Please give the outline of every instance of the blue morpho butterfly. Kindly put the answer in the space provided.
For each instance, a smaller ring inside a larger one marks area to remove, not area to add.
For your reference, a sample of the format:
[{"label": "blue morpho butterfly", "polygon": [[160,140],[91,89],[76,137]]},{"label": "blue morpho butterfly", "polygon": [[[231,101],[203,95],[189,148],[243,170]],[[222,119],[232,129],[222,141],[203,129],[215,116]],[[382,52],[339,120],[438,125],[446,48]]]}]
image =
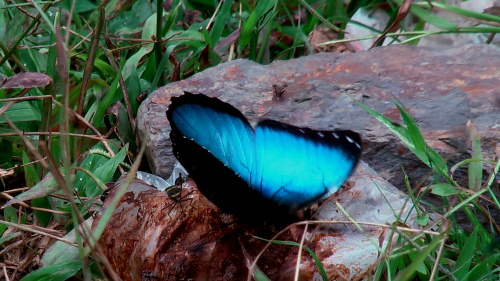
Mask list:
[{"label": "blue morpho butterfly", "polygon": [[261,220],[279,218],[327,197],[337,191],[353,172],[361,153],[361,140],[359,134],[351,131],[322,131],[296,127],[273,120],[264,120],[259,122],[254,130],[242,113],[232,106],[215,98],[211,98],[204,95],[185,92],[182,96],[172,98],[167,114],[171,127],[170,138],[172,143],[174,154],[196,182],[200,191],[223,211]]}]

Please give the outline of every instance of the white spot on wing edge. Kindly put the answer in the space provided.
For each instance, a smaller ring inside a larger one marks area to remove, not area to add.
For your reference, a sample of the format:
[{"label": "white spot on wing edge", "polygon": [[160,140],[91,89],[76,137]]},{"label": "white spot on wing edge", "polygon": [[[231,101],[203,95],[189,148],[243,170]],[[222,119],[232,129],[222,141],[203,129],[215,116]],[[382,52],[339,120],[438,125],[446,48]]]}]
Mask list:
[{"label": "white spot on wing edge", "polygon": [[352,139],[348,136],[346,136],[346,138],[350,143],[354,143],[357,147],[358,149],[362,149],[361,148],[360,144],[359,144]]}]

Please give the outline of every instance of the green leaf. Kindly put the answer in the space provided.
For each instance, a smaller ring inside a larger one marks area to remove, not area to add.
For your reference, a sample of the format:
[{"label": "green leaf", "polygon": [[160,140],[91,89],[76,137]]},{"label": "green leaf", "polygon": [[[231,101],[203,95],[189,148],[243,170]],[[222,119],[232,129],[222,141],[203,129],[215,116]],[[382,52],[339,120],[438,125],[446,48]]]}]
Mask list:
[{"label": "green leaf", "polygon": [[[483,161],[474,161],[469,164],[468,175],[469,173],[469,189],[478,191],[481,187],[483,173]],[[474,124],[469,121],[466,126],[469,139],[472,141],[472,159],[482,159],[483,155],[481,149],[481,143],[480,136]]]},{"label": "green leaf", "polygon": [[[115,156],[104,163],[104,164],[93,171],[94,175],[98,178],[104,183],[110,182],[114,175],[117,169],[119,164],[125,160],[126,154],[128,150],[128,144],[126,144]],[[102,191],[95,182],[94,184],[86,188],[85,192],[87,196],[93,197],[97,195],[102,193]]]},{"label": "green leaf", "polygon": [[[41,120],[41,116],[40,112],[27,101],[17,102],[4,113],[6,117],[10,119],[14,123],[18,122],[39,121]],[[0,114],[0,123],[6,123],[5,118]],[[0,109],[8,103],[2,102],[4,103],[0,103]]]},{"label": "green leaf", "polygon": [[[28,187],[33,188],[39,181],[38,175],[33,165],[28,165],[31,161],[25,151],[23,151],[22,154],[23,161],[26,181]],[[46,226],[49,224],[53,214],[44,211],[34,210],[35,215],[40,222],[42,226]],[[51,205],[50,202],[46,196],[35,198],[31,201],[32,206],[40,208],[51,209]]]},{"label": "green leaf", "polygon": [[37,281],[62,280],[66,280],[75,275],[82,267],[81,261],[79,260],[77,261],[67,261],[54,265],[42,268],[32,272],[21,279],[21,281]]},{"label": "green leaf", "polygon": [[3,207],[9,206],[12,204],[17,203],[22,201],[31,200],[37,198],[45,197],[59,190],[60,189],[59,185],[50,172],[43,178],[43,179],[34,186],[28,190],[18,195],[13,199],[9,200]]},{"label": "green leaf", "polygon": [[428,246],[423,249],[412,261],[405,269],[399,272],[394,281],[411,280],[411,278],[422,265],[428,258],[428,255],[432,253],[440,244],[442,239],[444,239],[443,234],[434,237],[428,245]]},{"label": "green leaf", "polygon": [[175,8],[166,14],[166,21],[162,31],[162,34],[166,34],[167,33],[173,29],[175,25],[179,10],[180,6],[181,8],[182,1],[178,1],[180,2],[175,6]]},{"label": "green leaf", "polygon": [[140,103],[137,99],[137,98],[141,93],[140,81],[136,69],[132,69],[131,75],[127,81],[127,89],[129,93],[130,102],[132,107],[133,116],[136,116]]},{"label": "green leaf", "polygon": [[9,222],[17,223],[19,222],[17,213],[15,209],[11,206],[6,206],[8,207],[3,206],[2,208],[3,208],[4,213],[3,213],[5,220]]},{"label": "green leaf", "polygon": [[447,183],[443,183],[439,184],[431,185],[431,189],[433,194],[441,196],[449,196],[456,195],[461,193],[461,191],[456,188],[452,185]]},{"label": "green leaf", "polygon": [[252,41],[259,31],[259,28],[262,28],[269,19],[269,15],[268,12],[272,9],[276,2],[277,1],[258,1],[256,8],[250,15],[244,24],[241,32],[239,40],[239,44],[242,49],[246,48],[251,41]]},{"label": "green leaf", "polygon": [[88,0],[80,0],[75,2],[75,13],[80,13],[92,11],[97,9],[98,7],[96,4]]},{"label": "green leaf", "polygon": [[[3,153],[0,153],[0,162],[2,166],[0,167],[3,169],[7,169],[13,167],[12,156],[13,158],[13,143],[5,137],[1,137],[0,140],[0,151]],[[1,134],[5,132],[0,131],[0,135]]]},{"label": "green leaf", "polygon": [[478,264],[473,267],[471,271],[466,274],[462,280],[472,281],[481,280],[497,280],[494,278],[498,278],[498,270],[494,270],[497,272],[495,273],[492,272],[492,267],[495,266],[498,268],[498,265],[496,264],[500,257],[500,254],[496,254],[482,261]]},{"label": "green leaf", "polygon": [[471,234],[470,234],[463,247],[459,252],[460,254],[455,264],[452,269],[456,277],[460,280],[465,280],[464,278],[469,271],[473,260],[474,255],[476,252],[476,246],[478,235],[479,228],[477,226]]},{"label": "green leaf", "polygon": [[219,41],[224,30],[224,28],[230,16],[231,9],[233,2],[233,0],[225,0],[222,5],[215,19],[214,23],[210,32],[211,44],[211,49],[212,49],[216,46]]},{"label": "green leaf", "polygon": [[[21,233],[19,232],[14,232],[16,233],[11,233],[5,236],[1,235],[3,236],[0,238],[0,245],[4,244],[4,243],[21,235]],[[3,224],[1,224],[2,227],[7,227]]]},{"label": "green leaf", "polygon": [[430,215],[427,213],[423,214],[422,216],[418,216],[416,219],[418,224],[424,226],[428,225],[429,219],[430,219]]},{"label": "green leaf", "polygon": [[[154,44],[152,43],[148,43],[143,45],[142,45],[140,49],[126,61],[123,70],[122,75],[124,80],[128,79],[131,73],[132,68],[137,68],[140,60],[147,54],[148,54],[153,50]],[[146,40],[152,40],[152,36],[156,36],[156,13],[148,18],[145,23],[141,37],[141,39]]]},{"label": "green leaf", "polygon": [[[62,241],[57,241],[49,247],[42,257],[41,261],[44,267],[56,265],[62,263],[66,261],[80,261],[80,251],[78,247],[69,244]],[[77,238],[76,237],[75,229],[73,229],[63,237],[66,240],[76,242]],[[90,217],[82,224],[82,228],[83,227],[90,229],[94,218]]]},{"label": "green leaf", "polygon": [[93,121],[93,125],[98,128],[99,127],[100,127],[103,122],[106,111],[116,98],[115,95],[117,91],[119,84],[121,71],[121,67],[119,73],[113,82],[108,89],[108,91],[103,99],[100,101],[94,117],[92,121]]}]

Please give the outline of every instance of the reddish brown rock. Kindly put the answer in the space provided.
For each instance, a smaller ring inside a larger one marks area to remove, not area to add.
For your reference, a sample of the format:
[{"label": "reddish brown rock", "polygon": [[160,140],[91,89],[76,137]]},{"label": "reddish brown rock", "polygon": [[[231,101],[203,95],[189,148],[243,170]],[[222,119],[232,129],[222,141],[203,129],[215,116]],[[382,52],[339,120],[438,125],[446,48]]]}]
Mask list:
[{"label": "reddish brown rock", "polygon": [[[283,241],[300,242],[304,233],[304,226],[293,226],[287,231],[284,226],[273,225],[268,223],[251,225],[228,214],[222,213],[199,192],[191,180],[183,184],[183,201],[179,203],[166,196],[165,192],[159,191],[139,180],[134,180],[107,226],[99,242],[99,246],[105,254],[111,266],[123,280],[139,280],[148,276],[154,276],[160,280],[243,280],[247,279],[249,264],[261,254],[256,266],[272,280],[293,280],[295,272],[298,246],[272,245],[265,249],[266,243],[256,238],[272,239],[279,231],[285,229],[284,234],[274,238]],[[357,171],[342,190],[322,203],[314,215],[315,219],[329,222],[318,225],[310,224],[304,238],[304,245],[313,250],[321,261],[329,280],[360,280],[367,277],[377,262],[380,253],[374,242],[381,243],[382,249],[389,241],[383,238],[384,228],[361,224],[363,232],[359,231],[337,205],[342,206],[350,218],[358,222],[369,222],[388,225],[395,221],[398,214],[410,226],[414,227],[415,213],[409,213],[412,204],[406,204],[406,197],[380,178],[366,164],[361,163]],[[319,277],[318,267],[308,252],[304,251],[301,256],[300,280],[312,280]],[[114,195],[114,188],[107,197],[102,214]],[[100,221],[97,216],[94,226]]]}]

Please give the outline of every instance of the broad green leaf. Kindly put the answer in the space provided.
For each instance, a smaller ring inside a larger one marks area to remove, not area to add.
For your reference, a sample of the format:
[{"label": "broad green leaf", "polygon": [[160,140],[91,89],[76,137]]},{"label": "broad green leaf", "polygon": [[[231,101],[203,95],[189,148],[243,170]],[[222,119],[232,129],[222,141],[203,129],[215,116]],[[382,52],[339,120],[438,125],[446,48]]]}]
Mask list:
[{"label": "broad green leaf", "polygon": [[[4,244],[4,243],[21,235],[21,233],[19,232],[16,232],[12,233],[8,234],[10,235],[3,236],[3,234],[0,238],[0,245]],[[1,224],[1,227],[7,227],[3,224]]]},{"label": "broad green leaf", "polygon": [[[13,143],[5,137],[1,137],[0,140],[0,151],[3,153],[0,153],[0,161],[1,169],[8,169],[12,167],[13,165],[12,161],[13,151]],[[0,131],[0,135],[4,132]]]},{"label": "broad green leaf", "polygon": [[[84,196],[87,194],[86,190],[89,189],[93,190],[97,188],[97,185],[93,179],[88,175],[81,171],[77,171],[75,178],[75,188],[78,192],[79,195]],[[106,157],[98,154],[89,154],[83,161],[80,166],[82,168],[89,171],[89,172],[93,173],[102,167],[102,166],[110,160]],[[103,145],[97,145],[92,148],[95,149],[103,149]]]},{"label": "broad green leaf", "polygon": [[6,34],[7,22],[5,16],[6,11],[7,13],[7,9],[1,9],[0,7],[0,41],[4,42],[5,41],[4,39]]},{"label": "broad green leaf", "polygon": [[6,208],[5,204],[2,208],[3,208],[3,215],[6,221],[14,223],[19,223],[17,211],[11,206],[7,206]]},{"label": "broad green leaf", "polygon": [[440,183],[442,184],[436,184],[431,186],[432,193],[441,196],[447,196],[456,195],[461,193],[462,192],[453,186],[453,185],[445,183]]},{"label": "broad green leaf", "polygon": [[[106,62],[98,58],[96,58],[94,62],[94,66],[104,74],[108,76],[109,77],[116,77],[116,73],[112,66],[110,65]],[[88,59],[88,55],[86,54],[79,54],[75,56],[85,61]]]},{"label": "broad green leaf", "polygon": [[130,74],[129,78],[126,82],[130,100],[129,102],[131,103],[133,115],[136,116],[140,103],[137,99],[141,93],[142,91],[140,85],[140,80],[137,73],[136,69],[132,69],[131,76]]},{"label": "broad green leaf", "polygon": [[80,13],[92,11],[97,9],[98,7],[96,4],[88,0],[80,0],[75,2],[75,13]]},{"label": "broad green leaf", "polygon": [[427,213],[423,214],[422,216],[418,216],[416,219],[419,225],[425,226],[428,225],[429,219],[430,219],[430,215]]}]

